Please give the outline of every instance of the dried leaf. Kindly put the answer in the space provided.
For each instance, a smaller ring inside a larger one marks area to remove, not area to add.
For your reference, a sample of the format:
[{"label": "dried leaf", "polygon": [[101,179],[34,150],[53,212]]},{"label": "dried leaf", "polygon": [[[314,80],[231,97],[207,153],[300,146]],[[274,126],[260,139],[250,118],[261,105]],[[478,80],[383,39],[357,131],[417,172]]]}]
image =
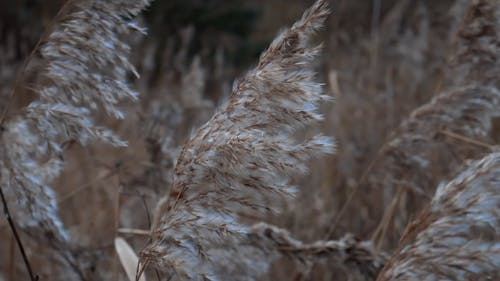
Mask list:
[{"label": "dried leaf", "polygon": [[[138,266],[139,261],[138,257],[131,246],[126,242],[126,240],[120,237],[116,237],[114,243],[116,252],[117,252],[120,261],[130,281],[136,281],[136,274]],[[139,277],[139,281],[146,281],[145,275],[143,274]]]}]

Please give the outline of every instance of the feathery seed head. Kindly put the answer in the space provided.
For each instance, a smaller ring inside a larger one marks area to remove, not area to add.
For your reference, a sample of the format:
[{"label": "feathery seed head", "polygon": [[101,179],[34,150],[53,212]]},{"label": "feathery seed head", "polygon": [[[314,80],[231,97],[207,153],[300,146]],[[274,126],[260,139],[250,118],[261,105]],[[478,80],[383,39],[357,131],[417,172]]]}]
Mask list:
[{"label": "feathery seed head", "polygon": [[471,164],[468,168],[449,183],[440,185],[430,205],[417,220],[409,226],[403,238],[402,246],[380,275],[378,280],[494,280],[500,276],[500,213],[500,157],[500,153],[492,153],[482,159]]},{"label": "feathery seed head", "polygon": [[[275,210],[276,203],[291,195],[295,189],[289,185],[290,175],[307,173],[307,161],[318,154],[332,153],[334,149],[332,138],[318,136],[300,143],[294,140],[293,131],[312,122],[321,120],[321,116],[316,112],[316,105],[331,98],[322,94],[322,85],[314,81],[313,61],[320,48],[310,48],[307,44],[311,36],[322,24],[328,14],[326,1],[320,0],[291,28],[281,33],[261,56],[259,64],[237,83],[229,99],[219,110],[184,146],[175,166],[173,185],[168,199],[163,203],[165,212],[157,215],[154,226],[153,243],[142,252],[148,257],[154,256],[152,263],[177,275],[179,279],[200,280],[215,280],[228,272],[219,272],[221,264],[228,263],[238,267],[254,266],[242,257],[225,260],[228,251],[236,251],[245,239],[248,229],[240,220],[240,215],[253,216]],[[257,270],[240,280],[250,280],[261,272]]]},{"label": "feathery seed head", "polygon": [[2,149],[4,157],[0,162],[2,187],[6,187],[5,192],[13,209],[13,216],[19,226],[44,244],[48,243],[55,253],[73,265],[66,272],[73,272],[76,256],[71,253],[70,239],[57,213],[57,206],[54,192],[50,186],[51,181],[60,174],[62,167],[62,143],[76,141],[84,145],[93,140],[100,140],[116,146],[127,145],[111,131],[94,124],[92,113],[101,110],[118,118],[123,118],[124,114],[119,109],[121,101],[137,100],[137,94],[128,87],[126,75],[135,70],[127,58],[130,48],[119,37],[136,27],[129,21],[150,1],[113,0],[115,1],[93,0],[91,1],[71,1],[67,3],[72,8],[70,12],[62,16],[39,50],[45,64],[40,78],[35,85],[35,89],[39,96],[20,113],[6,122],[5,129],[2,133]]}]

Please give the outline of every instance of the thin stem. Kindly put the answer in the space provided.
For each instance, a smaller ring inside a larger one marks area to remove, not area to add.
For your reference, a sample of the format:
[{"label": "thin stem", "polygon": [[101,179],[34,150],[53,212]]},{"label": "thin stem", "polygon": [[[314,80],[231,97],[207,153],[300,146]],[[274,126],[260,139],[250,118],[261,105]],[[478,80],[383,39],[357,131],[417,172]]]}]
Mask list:
[{"label": "thin stem", "polygon": [[498,147],[470,138],[466,136],[461,135],[448,130],[442,129],[444,130],[440,130],[440,133],[449,137],[468,143],[494,151],[498,150]]},{"label": "thin stem", "polygon": [[19,236],[13,220],[12,219],[3,191],[2,187],[0,185],[0,195],[4,208],[3,207],[4,213],[7,219],[13,235],[17,243],[22,256],[24,262],[29,274],[32,281],[38,281],[39,279],[38,275],[34,274],[28,259],[25,251],[23,245]]},{"label": "thin stem", "polygon": [[117,232],[120,234],[128,234],[142,236],[147,236],[151,235],[151,231],[149,230],[138,229],[126,228],[118,228]]},{"label": "thin stem", "polygon": [[[120,217],[121,205],[120,203],[122,187],[120,183],[117,191],[114,214],[114,237],[118,237],[119,229],[120,221],[119,223]],[[116,251],[114,251],[113,260],[113,280],[118,280],[119,278],[118,255]]]},{"label": "thin stem", "polygon": [[15,261],[16,257],[15,244],[15,240],[14,235],[11,235],[9,246],[9,254],[10,258],[9,265],[9,274],[8,272],[9,279],[7,280],[15,280]]},{"label": "thin stem", "polygon": [[325,240],[329,240],[332,238],[337,226],[340,222],[341,217],[342,218],[348,207],[354,198],[361,186],[364,182],[368,175],[371,171],[376,162],[379,158],[381,154],[387,143],[387,140],[382,147],[378,150],[376,154],[372,159],[367,167],[364,171],[360,178],[360,179],[353,189],[349,194],[347,199],[342,206],[339,211],[334,218],[332,224],[328,230]]},{"label": "thin stem", "polygon": [[401,198],[404,191],[406,191],[403,186],[399,186],[396,195],[393,199],[388,209],[386,209],[378,225],[371,238],[371,239],[375,244],[375,250],[380,251],[381,247],[390,224],[393,219],[395,214],[397,210],[398,204]]},{"label": "thin stem", "polygon": [[107,173],[94,179],[79,186],[73,190],[61,196],[59,200],[58,199],[58,204],[60,204],[66,201],[85,189],[103,180],[107,179],[116,174],[116,170],[112,171],[110,171]]}]

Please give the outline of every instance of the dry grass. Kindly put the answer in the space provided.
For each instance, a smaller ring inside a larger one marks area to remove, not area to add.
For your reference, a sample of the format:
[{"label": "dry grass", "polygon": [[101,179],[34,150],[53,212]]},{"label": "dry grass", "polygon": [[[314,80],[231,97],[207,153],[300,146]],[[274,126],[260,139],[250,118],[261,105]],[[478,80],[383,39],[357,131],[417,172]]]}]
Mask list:
[{"label": "dry grass", "polygon": [[[265,256],[253,259],[242,248],[230,246],[246,243],[242,239],[248,230],[241,222],[241,218],[261,215],[272,211],[278,207],[282,196],[291,196],[295,190],[289,183],[289,175],[307,173],[307,161],[313,155],[333,152],[333,141],[327,137],[317,136],[300,143],[293,140],[293,134],[297,129],[323,118],[315,112],[317,104],[329,98],[321,94],[321,85],[313,81],[314,74],[310,65],[318,52],[318,48],[309,48],[307,44],[312,33],[319,28],[328,14],[325,1],[318,1],[294,26],[277,37],[262,55],[258,65],[236,84],[229,99],[206,124],[199,129],[183,147],[175,165],[173,185],[167,197],[161,201],[152,226],[152,242],[142,253],[145,264],[152,264],[161,269],[176,274],[181,280],[215,280],[219,278],[245,281],[266,271]],[[224,264],[225,268],[218,270],[218,264]]]},{"label": "dry grass", "polygon": [[402,238],[400,248],[376,280],[494,280],[500,277],[499,242],[498,244],[500,230],[499,211],[500,194],[499,190],[500,154],[492,153],[480,160],[470,164],[468,168],[447,184],[440,185],[431,203],[415,221],[410,224]]},{"label": "dry grass", "polygon": [[[245,5],[227,5],[220,0],[155,2],[144,18],[152,25],[150,36],[141,36],[132,20],[145,5],[145,1],[70,0],[53,20],[49,20],[63,1],[34,1],[47,31],[35,47],[40,30],[30,27],[22,16],[23,0],[13,6],[0,0],[0,104],[5,113],[2,120],[1,185],[34,273],[42,280],[131,280],[137,255],[144,262],[137,268],[146,280],[377,280],[493,280],[498,277],[498,142],[500,138],[500,20],[499,0],[387,1],[279,1],[240,1],[263,9],[254,33],[245,40],[235,31],[230,14],[241,24],[246,18]],[[0,220],[0,280],[30,280],[7,221]],[[286,25],[250,71],[246,72],[249,51]],[[167,26],[155,12],[176,7],[193,6],[193,25],[180,11]],[[323,134],[335,136],[339,148],[335,156],[311,159],[332,151],[333,145]],[[292,24],[309,5],[314,5],[300,20]],[[119,253],[115,252],[116,237],[121,239]],[[327,82],[327,94],[318,80]],[[335,97],[334,107],[325,102]],[[324,41],[324,50],[314,46]]]}]

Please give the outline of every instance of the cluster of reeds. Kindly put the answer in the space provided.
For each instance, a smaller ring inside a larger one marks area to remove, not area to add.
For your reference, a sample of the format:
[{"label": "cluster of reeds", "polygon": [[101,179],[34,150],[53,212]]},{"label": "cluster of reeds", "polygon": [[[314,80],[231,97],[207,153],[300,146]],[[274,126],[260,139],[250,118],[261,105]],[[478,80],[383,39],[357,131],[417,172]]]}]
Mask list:
[{"label": "cluster of reeds", "polygon": [[439,186],[431,203],[413,223],[409,225],[402,239],[400,248],[376,280],[494,280],[500,277],[499,242],[500,224],[498,219],[499,215],[500,189],[499,181],[500,163],[500,153],[491,153],[482,159],[469,165],[469,167],[450,182]]},{"label": "cluster of reeds", "polygon": [[[208,78],[218,75],[207,71],[200,56],[188,57],[185,52],[193,34],[192,28],[183,29],[183,46],[177,56],[177,72],[166,77],[181,76],[177,83],[147,76],[156,67],[154,55],[159,47],[136,38],[130,31],[145,32],[133,20],[151,2],[144,0],[72,0],[67,2],[18,74],[1,117],[0,178],[2,202],[12,236],[16,242],[31,280],[117,280],[119,259],[129,280],[260,280],[276,268],[292,262],[293,268],[287,279],[314,280],[318,268],[339,268],[352,278],[362,280],[494,280],[500,277],[500,212],[500,160],[495,132],[500,112],[500,3],[496,0],[456,1],[454,7],[458,24],[452,23],[454,33],[449,43],[454,49],[451,65],[443,76],[444,85],[431,100],[415,108],[379,146],[371,161],[364,164],[349,193],[333,216],[327,216],[326,233],[305,237],[267,222],[270,216],[295,208],[295,212],[311,213],[310,200],[321,201],[320,208],[328,208],[323,199],[312,196],[301,202],[304,191],[297,187],[297,178],[310,172],[312,158],[335,152],[333,138],[313,133],[310,126],[325,119],[318,109],[332,99],[317,80],[315,64],[322,46],[314,46],[313,37],[323,26],[330,13],[328,0],[317,0],[294,25],[280,33],[261,55],[257,65],[234,83],[226,101],[214,111],[214,102],[205,96]],[[67,213],[59,210],[58,203],[70,200],[91,182],[58,196],[53,184],[68,170],[81,170],[75,155],[82,152],[109,153],[103,145],[122,147],[129,144],[115,134],[129,130],[128,125],[136,130],[125,156],[144,149],[141,160],[127,166],[117,162],[100,174],[98,179],[114,181],[118,187],[99,191],[103,201],[117,204],[103,207],[114,211],[112,232],[99,249],[80,237],[91,237],[67,226]],[[431,38],[426,6],[402,0],[387,16],[382,26],[404,21],[404,12],[416,8],[417,35],[404,34],[406,47],[398,49],[408,61],[421,63]],[[138,60],[145,77],[136,86],[148,92],[134,110],[125,105],[140,98],[132,88],[130,78],[140,76],[128,57],[132,52],[125,38],[133,38],[152,55]],[[416,95],[419,82],[429,78],[429,74],[415,72],[401,86]],[[362,222],[355,209],[365,217],[367,227],[355,227],[350,230],[365,239],[359,239],[340,226],[344,218]],[[348,105],[349,97],[342,96],[336,72],[331,71],[328,77],[333,94]],[[12,99],[27,91],[34,92],[34,97],[26,97],[19,110],[10,105]],[[359,79],[368,83],[379,62],[374,63]],[[214,58],[215,69],[222,69],[221,56],[218,52]],[[378,42],[382,37],[375,28],[370,39]],[[109,256],[110,241],[114,241],[116,256]],[[45,256],[32,267],[38,250]],[[159,98],[152,87],[168,92]],[[146,209],[144,217],[133,215],[141,208]],[[347,147],[341,158],[349,157],[348,144],[340,144]],[[409,221],[420,208],[421,213],[414,222]],[[378,45],[367,53],[376,57]],[[120,124],[106,121],[109,117],[121,120]],[[151,217],[147,207],[157,205]],[[374,6],[374,23],[380,13]],[[188,130],[207,121],[192,133]],[[370,229],[370,235],[355,231]],[[349,166],[349,177],[357,173]]]}]

